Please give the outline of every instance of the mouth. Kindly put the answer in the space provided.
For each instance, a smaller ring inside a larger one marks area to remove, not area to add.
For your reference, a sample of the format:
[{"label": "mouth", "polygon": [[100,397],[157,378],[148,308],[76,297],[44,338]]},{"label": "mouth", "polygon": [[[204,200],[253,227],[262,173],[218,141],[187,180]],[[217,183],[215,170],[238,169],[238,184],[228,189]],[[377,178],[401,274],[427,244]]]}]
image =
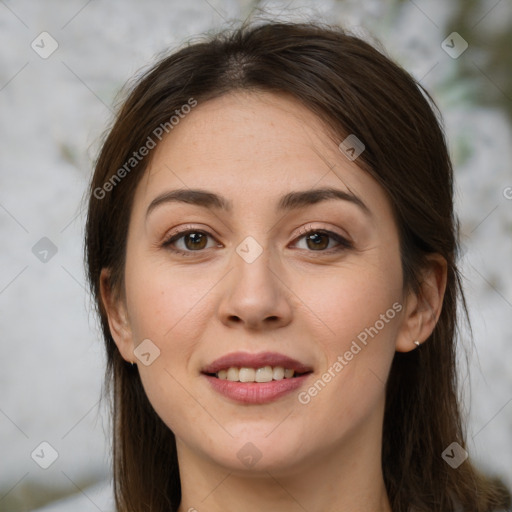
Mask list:
[{"label": "mouth", "polygon": [[201,373],[205,376],[214,390],[224,396],[234,401],[245,404],[263,404],[277,399],[303,385],[308,376],[313,372],[313,368],[292,358],[281,354],[268,352],[257,354],[238,352],[221,357],[202,369]]}]

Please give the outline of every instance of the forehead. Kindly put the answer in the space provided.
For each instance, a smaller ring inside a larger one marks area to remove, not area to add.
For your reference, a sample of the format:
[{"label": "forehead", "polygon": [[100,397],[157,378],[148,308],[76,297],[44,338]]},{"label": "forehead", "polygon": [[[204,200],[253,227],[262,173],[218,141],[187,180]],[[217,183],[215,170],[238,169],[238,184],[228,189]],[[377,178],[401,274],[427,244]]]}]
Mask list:
[{"label": "forehead", "polygon": [[369,197],[373,203],[385,201],[383,191],[371,176],[357,166],[357,160],[351,161],[339,150],[338,144],[320,118],[297,101],[285,95],[242,91],[228,94],[198,105],[180,121],[155,149],[149,166],[136,193],[135,205],[147,207],[153,198],[166,190],[196,188],[214,191],[228,198],[234,207],[261,208],[276,206],[281,196],[293,190],[303,190],[321,187],[331,187]]}]

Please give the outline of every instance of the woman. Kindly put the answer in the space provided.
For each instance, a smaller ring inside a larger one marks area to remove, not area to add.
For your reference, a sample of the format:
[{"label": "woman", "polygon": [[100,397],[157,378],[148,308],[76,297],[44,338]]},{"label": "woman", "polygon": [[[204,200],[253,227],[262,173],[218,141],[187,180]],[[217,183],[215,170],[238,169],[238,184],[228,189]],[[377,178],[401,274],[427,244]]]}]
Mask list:
[{"label": "woman", "polygon": [[268,22],[214,35],[163,58],[138,80],[123,103],[101,149],[91,184],[85,246],[89,280],[101,320],[108,357],[107,380],[112,384],[114,484],[118,511],[301,511],[491,511],[511,504],[506,489],[481,475],[468,458],[457,397],[455,362],[456,307],[463,297],[456,265],[457,227],[452,198],[452,167],[431,98],[412,77],[369,44],[332,26]]}]

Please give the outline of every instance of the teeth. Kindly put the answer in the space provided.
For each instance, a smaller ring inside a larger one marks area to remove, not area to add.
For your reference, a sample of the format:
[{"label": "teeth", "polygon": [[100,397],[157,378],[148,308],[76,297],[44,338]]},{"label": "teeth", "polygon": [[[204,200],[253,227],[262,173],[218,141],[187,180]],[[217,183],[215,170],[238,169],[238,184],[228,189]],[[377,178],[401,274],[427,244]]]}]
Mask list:
[{"label": "teeth", "polygon": [[284,372],[284,377],[287,378],[292,378],[294,374],[294,370],[289,369],[285,369]]},{"label": "teeth", "polygon": [[252,368],[240,368],[239,373],[239,381],[242,382],[254,382],[255,380],[256,371]]},{"label": "teeth", "polygon": [[284,378],[285,372],[284,368],[278,366],[273,369],[273,379],[276,380],[280,380]]},{"label": "teeth", "polygon": [[268,366],[264,367],[256,370],[255,375],[255,381],[258,382],[268,382],[272,381],[273,377],[273,371],[272,367]]},{"label": "teeth", "polygon": [[284,378],[292,378],[295,373],[293,369],[286,369],[279,366],[274,367],[266,366],[257,369],[244,367],[241,368],[231,367],[227,369],[219,370],[216,375],[220,380],[227,380],[235,382],[258,382],[260,383],[269,382],[273,380],[281,380]]},{"label": "teeth", "polygon": [[237,368],[232,367],[228,369],[227,374],[227,380],[234,381],[239,381],[239,369]]}]

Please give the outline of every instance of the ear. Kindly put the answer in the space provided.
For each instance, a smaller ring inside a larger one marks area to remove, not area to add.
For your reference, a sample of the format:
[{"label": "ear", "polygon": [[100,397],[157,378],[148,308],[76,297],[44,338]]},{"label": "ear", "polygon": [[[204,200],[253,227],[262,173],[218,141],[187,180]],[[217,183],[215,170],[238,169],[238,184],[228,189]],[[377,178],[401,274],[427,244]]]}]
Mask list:
[{"label": "ear", "polygon": [[118,349],[124,359],[128,362],[133,363],[133,339],[132,332],[128,317],[124,300],[117,298],[113,292],[111,285],[110,273],[109,269],[103,268],[100,275],[100,291],[101,297],[108,319],[110,331]]},{"label": "ear", "polygon": [[408,352],[417,348],[413,342],[417,341],[421,343],[428,339],[433,331],[441,313],[447,278],[447,263],[444,257],[438,254],[427,255],[428,264],[423,273],[418,292],[410,291],[407,296],[405,302],[404,315],[396,343],[396,352]]}]

